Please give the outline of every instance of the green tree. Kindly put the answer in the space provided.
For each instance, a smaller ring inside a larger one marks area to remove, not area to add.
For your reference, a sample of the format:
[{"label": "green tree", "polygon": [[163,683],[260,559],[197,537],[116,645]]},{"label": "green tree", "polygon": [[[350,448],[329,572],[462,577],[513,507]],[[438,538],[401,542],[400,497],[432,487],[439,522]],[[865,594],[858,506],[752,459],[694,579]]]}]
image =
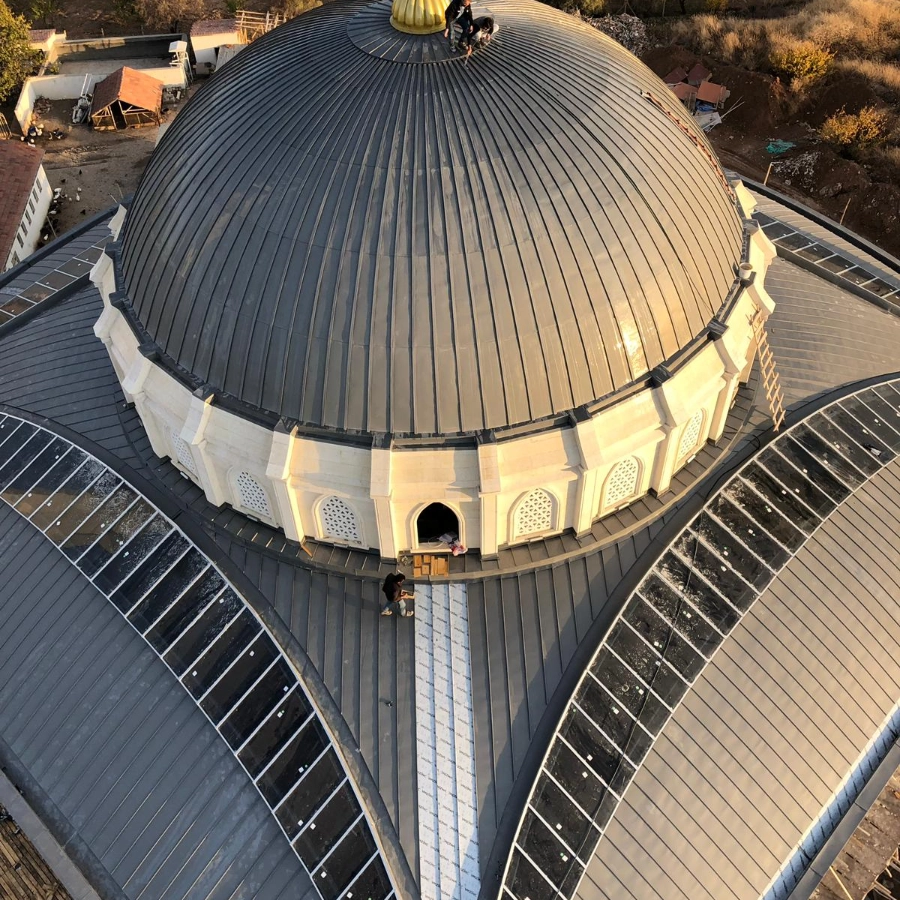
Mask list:
[{"label": "green tree", "polygon": [[14,15],[4,1],[0,0],[0,101],[6,100],[39,65],[40,53],[31,49],[29,43],[29,34],[30,26],[23,16]]},{"label": "green tree", "polygon": [[32,21],[42,23],[44,27],[51,27],[55,26],[55,21],[60,12],[60,5],[59,0],[32,0],[30,11],[32,17]]}]

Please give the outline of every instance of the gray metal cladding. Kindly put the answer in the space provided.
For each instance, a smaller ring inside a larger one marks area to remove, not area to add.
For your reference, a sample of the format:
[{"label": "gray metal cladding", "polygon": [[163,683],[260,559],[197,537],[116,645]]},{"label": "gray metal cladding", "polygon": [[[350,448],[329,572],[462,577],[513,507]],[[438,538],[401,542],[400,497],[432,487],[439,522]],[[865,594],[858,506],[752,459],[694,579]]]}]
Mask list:
[{"label": "gray metal cladding", "polygon": [[269,412],[340,430],[426,434],[472,431],[537,420],[609,394],[673,355],[701,331],[726,297],[741,250],[741,224],[717,169],[680,127],[639,93],[649,89],[678,118],[683,110],[658,79],[623,48],[564,13],[521,0],[499,0],[486,7],[501,25],[491,46],[469,58],[418,64],[395,60],[448,57],[440,37],[401,36],[388,25],[389,2],[335,3],[301,16],[256,42],[222,69],[177,116],[150,163],[125,223],[123,263],[127,292],[139,321],[166,356],[219,391]]},{"label": "gray metal cladding", "polygon": [[[817,818],[849,770],[856,772],[855,753],[829,754],[828,746],[842,742],[849,723],[833,726],[826,715],[829,705],[845,706],[845,697],[814,673],[817,663],[802,660],[796,627],[758,629],[749,643],[743,630],[755,603],[788,585],[813,618],[836,620],[817,633],[820,641],[845,639],[848,646],[834,656],[848,674],[883,667],[882,653],[860,652],[859,633],[846,627],[840,611],[851,604],[834,585],[835,578],[853,595],[883,602],[897,582],[896,531],[897,506],[884,481],[895,469],[900,446],[900,388],[894,379],[837,400],[787,430],[743,465],[675,538],[634,591],[590,661],[559,723],[522,816],[504,877],[503,896],[515,900],[555,900],[560,897],[658,898],[785,897],[791,887],[768,896],[768,883],[780,875],[785,885],[797,874],[777,867],[801,842],[824,841],[831,827]],[[709,786],[730,763],[730,748],[744,740],[753,752],[766,745],[754,770],[732,776],[718,798],[698,782],[696,766],[683,750],[678,730],[668,724],[699,695],[705,697],[709,739],[697,743],[708,755]],[[801,772],[787,793],[811,795],[791,833],[794,843],[763,838],[768,815],[752,819],[774,771]],[[877,496],[889,497],[883,524],[891,529],[881,542],[887,562],[863,549],[875,543],[880,521],[850,540],[829,536],[853,507],[854,495],[879,476]],[[735,848],[710,865],[720,882],[704,881],[700,872],[727,838],[747,851],[756,869],[751,879]],[[895,711],[896,693],[886,684],[874,693],[866,683],[862,694],[882,703],[870,717],[876,724]],[[891,742],[899,725],[876,733],[858,718],[856,753],[867,751],[867,739]],[[681,869],[690,888],[678,893],[650,876],[656,864],[665,877]],[[583,879],[599,860],[620,854],[630,862],[619,870]],[[828,544],[797,578],[795,565],[805,547],[819,547]],[[699,860],[688,863],[687,816],[693,816]],[[740,890],[726,868],[733,863],[753,885],[752,893]],[[894,610],[878,624],[888,630],[897,621]],[[658,828],[663,837],[656,843],[644,835]],[[896,642],[883,641],[883,652],[894,653]],[[738,784],[750,801],[746,805],[733,789]],[[848,621],[861,624],[865,616],[854,612]],[[722,827],[710,824],[710,809]],[[818,766],[817,753],[831,766]],[[763,647],[772,659],[760,660]]]},{"label": "gray metal cladding", "polygon": [[687,696],[647,758],[588,865],[576,897],[580,900],[652,900],[658,898],[744,900],[790,896],[794,885],[896,735],[896,705],[900,689],[897,595],[900,578],[897,549],[900,538],[900,476],[896,461],[883,468],[839,508],[771,584]]},{"label": "gray metal cladding", "polygon": [[98,870],[86,872],[88,878],[112,877],[127,898],[217,900],[252,897],[262,900],[295,900],[318,897],[303,867],[239,764],[215,730],[155,654],[91,583],[44,536],[4,503],[0,502],[0,685],[0,736],[95,857]]}]

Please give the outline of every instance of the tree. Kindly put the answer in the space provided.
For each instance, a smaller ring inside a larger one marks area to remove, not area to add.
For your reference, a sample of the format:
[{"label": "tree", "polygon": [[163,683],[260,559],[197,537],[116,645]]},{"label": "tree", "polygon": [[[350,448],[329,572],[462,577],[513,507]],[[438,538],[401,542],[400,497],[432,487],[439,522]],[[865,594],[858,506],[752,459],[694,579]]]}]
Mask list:
[{"label": "tree", "polygon": [[23,16],[14,15],[4,1],[0,0],[0,101],[7,99],[39,65],[40,53],[31,49],[29,36],[30,26]]},{"label": "tree", "polygon": [[42,22],[44,27],[54,27],[56,18],[60,12],[60,5],[59,0],[34,0],[31,4],[30,11],[33,22]]},{"label": "tree", "polygon": [[153,28],[160,28],[174,32],[182,29],[187,30],[194,21],[205,17],[208,12],[206,0],[135,0],[134,5],[136,13],[144,23]]}]

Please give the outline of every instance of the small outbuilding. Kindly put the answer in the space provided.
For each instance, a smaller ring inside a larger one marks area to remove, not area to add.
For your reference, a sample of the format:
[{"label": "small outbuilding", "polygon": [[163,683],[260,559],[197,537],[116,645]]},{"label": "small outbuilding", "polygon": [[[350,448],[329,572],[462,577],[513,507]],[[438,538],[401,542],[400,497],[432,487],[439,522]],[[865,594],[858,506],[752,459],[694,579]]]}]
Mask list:
[{"label": "small outbuilding", "polygon": [[111,74],[96,86],[93,97],[90,115],[93,127],[98,130],[115,130],[153,125],[158,125],[161,119],[162,95],[162,83],[153,77],[131,67],[122,67]]},{"label": "small outbuilding", "polygon": [[223,59],[223,51],[228,47],[243,46],[245,41],[238,23],[237,19],[206,19],[195,22],[191,27],[190,38],[195,60],[197,74],[210,74],[235,53],[230,52]]}]

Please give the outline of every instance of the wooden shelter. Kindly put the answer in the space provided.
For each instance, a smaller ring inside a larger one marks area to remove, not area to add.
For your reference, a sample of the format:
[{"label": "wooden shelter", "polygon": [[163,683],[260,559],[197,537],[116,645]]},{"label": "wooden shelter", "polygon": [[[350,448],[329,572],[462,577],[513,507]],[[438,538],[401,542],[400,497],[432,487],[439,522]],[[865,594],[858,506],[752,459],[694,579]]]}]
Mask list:
[{"label": "wooden shelter", "polygon": [[127,67],[121,67],[95,86],[90,115],[93,127],[98,130],[116,130],[132,127],[140,127],[159,124],[161,118],[162,96],[162,84],[156,79],[140,71]]}]

